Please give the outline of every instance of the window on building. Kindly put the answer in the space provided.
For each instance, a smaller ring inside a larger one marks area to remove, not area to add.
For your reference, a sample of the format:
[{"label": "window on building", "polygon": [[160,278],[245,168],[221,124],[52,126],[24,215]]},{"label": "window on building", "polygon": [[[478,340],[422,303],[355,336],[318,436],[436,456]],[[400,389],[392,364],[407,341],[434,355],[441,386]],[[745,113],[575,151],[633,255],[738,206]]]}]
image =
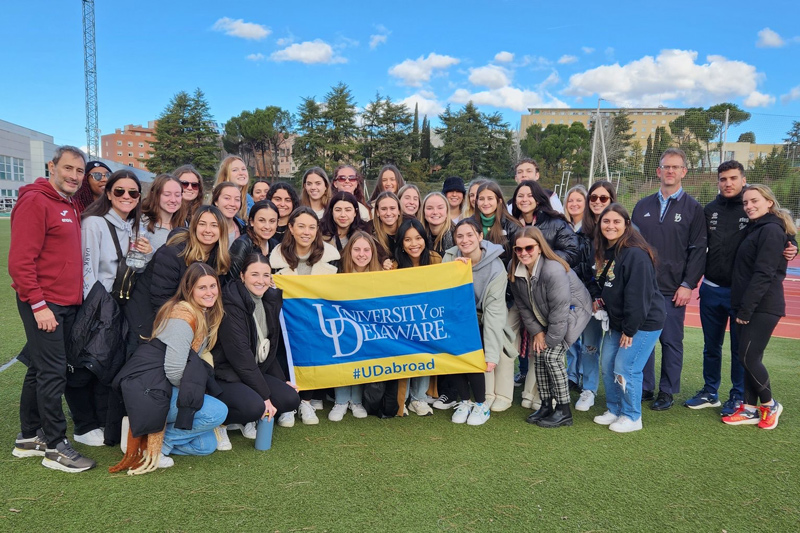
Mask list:
[{"label": "window on building", "polygon": [[135,132],[135,136],[141,136],[141,132]]},{"label": "window on building", "polygon": [[128,152],[128,157],[133,157],[133,153],[132,152]]},{"label": "window on building", "polygon": [[25,182],[24,171],[24,159],[16,158],[9,156],[4,156],[0,155],[0,180],[15,181]]},{"label": "window on building", "polygon": [[132,147],[133,146],[133,142],[129,141],[128,140],[127,145],[128,147]]},{"label": "window on building", "polygon": [[144,143],[143,142],[139,142],[138,145],[139,148],[143,148],[144,147]]},{"label": "window on building", "polygon": [[117,140],[117,142],[116,140],[117,146],[122,146],[122,142],[121,140]]},{"label": "window on building", "polygon": [[121,157],[123,154],[123,152],[119,151],[117,151],[117,156]]},{"label": "window on building", "polygon": [[134,167],[134,163],[130,162],[132,163],[128,163],[129,168],[130,167]]},{"label": "window on building", "polygon": [[149,133],[146,133],[146,137],[151,137],[151,133],[147,132]]},{"label": "window on building", "polygon": [[142,152],[139,152],[139,153],[138,157],[141,158],[142,158],[146,155]]}]

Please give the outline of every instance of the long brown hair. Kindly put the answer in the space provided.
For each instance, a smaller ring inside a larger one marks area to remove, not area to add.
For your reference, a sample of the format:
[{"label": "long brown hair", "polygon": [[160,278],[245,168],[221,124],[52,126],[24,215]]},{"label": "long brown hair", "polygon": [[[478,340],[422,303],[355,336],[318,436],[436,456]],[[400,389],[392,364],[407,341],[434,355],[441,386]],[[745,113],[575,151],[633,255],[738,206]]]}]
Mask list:
[{"label": "long brown hair", "polygon": [[216,219],[219,226],[220,236],[216,246],[216,263],[214,267],[219,275],[227,273],[230,267],[230,256],[228,250],[228,244],[227,221],[218,208],[212,205],[201,205],[195,212],[190,222],[188,231],[179,231],[167,241],[166,246],[176,245],[183,242],[187,243],[185,248],[178,256],[183,258],[187,266],[197,262],[206,262],[209,258],[210,254],[206,252],[197,237],[197,229],[200,217],[206,213],[211,213]]},{"label": "long brown hair", "polygon": [[[375,235],[375,239],[389,256],[392,254],[392,249],[389,243],[389,239],[390,231],[393,230],[392,235],[397,235],[400,226],[404,219],[401,205],[397,196],[393,193],[389,191],[384,191],[378,195],[374,203],[373,226],[373,230]],[[378,215],[379,204],[386,199],[396,203],[398,210],[398,217],[393,228],[389,228],[385,227],[383,222]],[[359,216],[357,211],[356,216]]]},{"label": "long brown hair", "polygon": [[[595,233],[595,260],[597,266],[602,265],[605,260],[605,253],[609,249],[608,240],[602,235],[602,231],[599,228],[603,216],[610,212],[614,212],[620,215],[625,222],[625,229],[622,235],[618,239],[615,244],[617,251],[629,247],[636,247],[646,251],[654,265],[656,264],[656,256],[654,251],[635,227],[632,225],[630,217],[627,211],[621,204],[616,203],[612,203],[605,208],[598,218],[598,229]],[[602,269],[598,268],[598,272]]]},{"label": "long brown hair", "polygon": [[366,204],[365,195],[365,185],[363,176],[355,166],[348,164],[342,164],[335,168],[333,175],[332,184],[337,178],[339,173],[342,169],[349,168],[353,169],[357,180],[357,185],[352,194],[355,196],[359,203]]},{"label": "long brown hair", "polygon": [[483,227],[481,219],[481,213],[479,208],[477,199],[484,190],[488,190],[495,194],[497,201],[497,205],[494,213],[495,219],[493,224],[486,235],[487,240],[494,243],[506,246],[508,243],[508,236],[503,234],[503,221],[508,220],[517,226],[522,226],[519,222],[509,215],[507,209],[502,192],[498,184],[492,181],[487,181],[480,185],[476,193],[476,206],[473,218]]},{"label": "long brown hair", "polygon": [[[527,226],[516,232],[514,239],[514,246],[520,238],[530,238],[537,242],[539,246],[542,255],[547,259],[556,261],[564,267],[566,272],[570,272],[570,267],[567,262],[556,254],[549,245],[540,230],[534,226]],[[515,272],[520,261],[515,251],[512,256],[511,263],[509,269],[509,279],[512,283],[515,279]]]},{"label": "long brown hair", "polygon": [[[230,182],[230,167],[234,161],[241,161],[247,168],[247,165],[241,157],[234,155],[230,155],[222,161],[218,170],[214,186],[216,191],[216,186],[224,182]],[[241,206],[238,215],[240,219],[245,219],[247,215],[247,199],[249,180],[249,169],[248,172],[248,183],[241,187],[231,182],[231,184],[241,191]]]},{"label": "long brown hair", "polygon": [[299,216],[304,214],[312,217],[317,224],[317,228],[315,237],[311,245],[311,249],[309,257],[307,261],[310,266],[315,264],[322,259],[324,248],[324,243],[319,226],[319,220],[314,211],[310,207],[302,206],[295,209],[291,214],[288,220],[288,227],[280,247],[281,254],[291,269],[295,270],[299,264],[299,260],[296,249],[296,242],[292,233],[291,229]]},{"label": "long brown hair", "polygon": [[255,218],[259,211],[264,210],[273,210],[279,220],[280,216],[277,208],[274,203],[269,200],[260,200],[262,201],[255,202],[248,215],[248,222],[246,232],[247,236],[249,236],[253,244],[260,249],[261,249],[264,243],[263,239],[255,232],[253,225]]},{"label": "long brown hair", "polygon": [[326,189],[321,198],[320,201],[324,209],[328,204],[332,193],[331,188],[331,181],[323,168],[317,166],[309,169],[304,173],[302,180],[302,187],[300,198],[300,205],[311,207],[311,199],[306,190],[306,184],[307,178],[311,175],[315,175],[323,179]]},{"label": "long brown hair", "polygon": [[400,171],[396,165],[388,164],[382,167],[379,172],[377,178],[377,183],[370,198],[370,201],[373,205],[379,194],[385,191],[382,181],[383,174],[388,171],[392,171],[395,175],[397,186],[397,191],[396,196],[400,196],[400,189],[406,185],[406,183]]},{"label": "long brown hair", "polygon": [[206,275],[214,278],[219,289],[220,285],[218,276],[210,266],[202,262],[197,262],[190,265],[184,274],[175,295],[162,305],[158,312],[154,321],[153,333],[150,339],[156,338],[165,328],[175,308],[179,306],[192,312],[194,316],[194,331],[206,331],[209,339],[208,348],[212,348],[216,344],[218,330],[223,314],[221,290],[212,308],[207,310],[200,308],[193,300],[192,293],[199,280]]},{"label": "long brown hair", "polygon": [[[180,182],[180,178],[185,174],[192,173],[198,180],[198,195],[186,205],[186,220],[190,219],[198,207],[203,204],[204,198],[204,186],[202,177],[194,166],[190,164],[186,164],[175,169],[172,173]],[[181,201],[186,204],[185,200]]]},{"label": "long brown hair", "polygon": [[[159,220],[160,196],[166,184],[171,181],[175,182],[179,187],[182,193],[183,189],[178,179],[170,174],[161,174],[155,178],[147,195],[142,203],[142,214],[148,218],[146,228],[149,233],[153,233]],[[169,221],[171,230],[180,226],[186,221],[186,214],[187,206],[182,200],[180,207],[176,212],[172,214]]]},{"label": "long brown hair", "polygon": [[349,238],[347,245],[344,248],[341,255],[341,273],[356,273],[356,266],[352,259],[352,248],[357,240],[362,239],[366,240],[372,250],[372,257],[367,267],[366,271],[371,272],[379,271],[383,270],[378,258],[378,245],[375,239],[365,231],[360,230],[356,230]]},{"label": "long brown hair", "polygon": [[610,201],[609,205],[617,202],[617,196],[615,187],[610,181],[601,180],[593,183],[590,187],[586,195],[586,206],[583,217],[581,228],[581,233],[590,237],[591,238],[595,238],[595,233],[599,220],[599,216],[596,217],[589,207],[589,196],[597,189],[601,187],[607,191],[610,197]]}]

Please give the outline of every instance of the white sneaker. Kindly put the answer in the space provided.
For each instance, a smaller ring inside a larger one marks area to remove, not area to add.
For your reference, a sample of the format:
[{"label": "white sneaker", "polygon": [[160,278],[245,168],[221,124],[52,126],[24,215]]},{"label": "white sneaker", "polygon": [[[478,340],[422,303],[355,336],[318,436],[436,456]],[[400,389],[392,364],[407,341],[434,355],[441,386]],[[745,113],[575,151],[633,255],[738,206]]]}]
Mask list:
[{"label": "white sneaker", "polygon": [[315,425],[319,423],[319,420],[312,405],[309,401],[301,401],[300,404],[299,409],[301,421],[306,425]]},{"label": "white sneaker", "polygon": [[360,419],[367,418],[368,414],[366,410],[361,403],[357,403],[357,404],[350,402],[350,408],[354,417],[355,418]]},{"label": "white sneaker", "polygon": [[462,424],[466,422],[470,414],[472,407],[472,402],[466,400],[459,403],[454,412],[451,418],[451,422],[458,424]]},{"label": "white sneaker", "polygon": [[471,412],[467,420],[467,425],[472,426],[478,426],[484,424],[490,417],[490,410],[483,402],[474,404]]},{"label": "white sneaker", "polygon": [[227,434],[227,430],[226,426],[220,426],[214,428],[215,435],[217,439],[217,451],[227,451],[232,450],[232,445]]},{"label": "white sneaker", "polygon": [[129,422],[129,417],[125,415],[122,419],[121,428],[121,433],[120,448],[124,455],[127,451],[128,437],[130,427]]},{"label": "white sneaker", "polygon": [[532,400],[528,399],[522,399],[521,403],[521,407],[528,409],[531,409],[533,405],[533,404]]},{"label": "white sneaker", "polygon": [[428,416],[434,414],[432,409],[425,401],[419,400],[413,400],[409,403],[408,408],[409,410],[414,412],[420,416]]},{"label": "white sneaker", "polygon": [[89,446],[97,447],[104,446],[104,433],[102,429],[98,428],[81,435],[75,434],[73,441]]},{"label": "white sneaker", "polygon": [[231,431],[238,430],[242,431],[244,428],[244,426],[240,424],[228,424],[226,427],[227,431]]},{"label": "white sneaker", "polygon": [[642,422],[641,417],[636,421],[631,420],[628,416],[622,415],[616,421],[609,425],[609,430],[619,433],[625,433],[637,431],[642,429]]},{"label": "white sneaker", "polygon": [[341,404],[336,402],[328,415],[328,419],[334,422],[338,422],[342,420],[348,409],[348,403]]},{"label": "white sneaker", "polygon": [[279,427],[283,427],[290,428],[294,426],[295,422],[295,411],[291,411],[283,413],[279,416],[277,423]]},{"label": "white sneaker", "polygon": [[174,461],[171,457],[167,456],[165,456],[162,454],[159,458],[158,465],[157,467],[162,469],[167,468],[174,466]]},{"label": "white sneaker", "polygon": [[448,396],[443,394],[437,399],[432,404],[433,408],[441,410],[446,410],[451,408],[457,404],[456,400],[451,400]]},{"label": "white sneaker", "polygon": [[311,406],[314,410],[322,410],[324,407],[323,400],[313,399],[309,401]]},{"label": "white sneaker", "polygon": [[431,405],[436,401],[439,399],[430,396],[426,394],[424,401],[430,405]]},{"label": "white sneaker", "polygon": [[241,430],[244,437],[251,440],[255,440],[257,435],[257,427],[255,422],[248,422]]},{"label": "white sneaker", "polygon": [[512,406],[511,402],[502,398],[495,398],[490,407],[488,405],[487,408],[494,412],[501,412],[507,410]]},{"label": "white sneaker", "polygon": [[617,421],[618,417],[609,411],[607,410],[601,415],[595,416],[593,420],[596,423],[600,425],[609,425]]},{"label": "white sneaker", "polygon": [[594,405],[595,399],[595,394],[590,390],[583,390],[580,395],[580,396],[575,405],[575,409],[578,411],[587,411]]}]

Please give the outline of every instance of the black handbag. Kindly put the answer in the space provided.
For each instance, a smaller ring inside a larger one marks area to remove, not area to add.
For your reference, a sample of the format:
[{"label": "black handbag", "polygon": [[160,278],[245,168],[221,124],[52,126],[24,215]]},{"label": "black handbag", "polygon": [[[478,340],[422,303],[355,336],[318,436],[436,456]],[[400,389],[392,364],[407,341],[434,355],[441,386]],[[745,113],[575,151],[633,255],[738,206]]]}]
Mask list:
[{"label": "black handbag", "polygon": [[118,266],[116,276],[111,291],[111,295],[120,306],[125,305],[129,299],[134,287],[137,275],[136,271],[131,267],[126,264],[126,258],[122,251],[115,227],[108,220],[103,218],[108,226],[111,236],[116,248],[118,260]]}]

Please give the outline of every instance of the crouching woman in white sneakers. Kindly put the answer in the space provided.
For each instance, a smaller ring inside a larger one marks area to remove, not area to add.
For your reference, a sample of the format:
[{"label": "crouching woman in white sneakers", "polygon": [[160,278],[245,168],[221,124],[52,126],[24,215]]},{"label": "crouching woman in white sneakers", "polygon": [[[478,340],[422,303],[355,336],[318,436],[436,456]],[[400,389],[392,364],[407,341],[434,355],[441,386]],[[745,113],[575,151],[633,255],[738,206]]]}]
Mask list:
[{"label": "crouching woman in white sneakers", "polygon": [[599,216],[599,231],[596,236],[596,263],[597,281],[601,290],[600,305],[608,313],[609,329],[601,349],[601,364],[608,411],[594,418],[595,423],[608,426],[611,430],[620,433],[636,431],[642,429],[641,404],[643,369],[660,335],[665,319],[665,304],[656,280],[654,253],[641,235],[632,225],[627,211],[620,204],[612,203]]},{"label": "crouching woman in white sneakers", "polygon": [[[528,416],[527,422],[547,428],[571,426],[573,422],[564,359],[566,351],[578,338],[591,317],[591,298],[586,288],[569,265],[550,248],[539,229],[529,225],[516,233],[513,247],[514,255],[510,267],[511,290],[523,324],[530,336],[533,355],[533,363],[542,403],[540,409]],[[553,398],[557,405],[553,408]]]},{"label": "crouching woman in white sneakers", "polygon": [[[506,270],[500,257],[505,250],[502,246],[483,239],[481,226],[472,217],[461,220],[455,227],[455,237],[456,247],[451,248],[445,252],[443,262],[460,260],[466,263],[470,259],[473,273],[473,288],[486,361],[486,373],[492,373],[500,359],[508,354],[511,358],[516,357],[513,332],[507,325],[507,309],[505,299],[507,284]],[[486,401],[486,374],[468,373],[451,376],[462,400],[452,417],[454,423],[466,423],[470,425],[482,425],[490,416],[490,409]],[[470,402],[470,387],[475,401]]]},{"label": "crouching woman in white sneakers", "polygon": [[219,399],[228,406],[227,430],[240,429],[246,438],[256,439],[256,420],[295,411],[299,407],[300,399],[295,386],[287,381],[276,355],[281,344],[281,329],[278,316],[281,306],[281,292],[271,287],[272,281],[272,270],[267,258],[258,252],[245,256],[238,279],[226,284],[222,297],[225,313],[219,328],[219,340],[212,350],[216,381],[222,390]]}]

